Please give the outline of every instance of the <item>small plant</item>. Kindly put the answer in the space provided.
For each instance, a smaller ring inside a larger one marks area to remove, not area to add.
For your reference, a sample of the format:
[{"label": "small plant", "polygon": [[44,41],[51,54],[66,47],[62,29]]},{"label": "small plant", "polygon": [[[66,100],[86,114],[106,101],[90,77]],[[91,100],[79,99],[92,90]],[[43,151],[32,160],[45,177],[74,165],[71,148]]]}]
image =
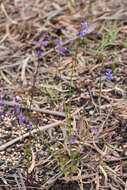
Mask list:
[{"label": "small plant", "polygon": [[105,73],[107,77],[108,75],[108,79],[111,80],[112,79],[111,70],[112,69],[106,69],[106,73]]},{"label": "small plant", "polygon": [[110,24],[107,20],[107,26],[109,26],[105,28],[105,29],[107,33],[107,35],[103,35],[102,42],[102,44],[103,48],[104,48],[110,45],[117,45],[115,44],[119,42],[120,41],[116,40],[118,34],[120,30],[120,29],[117,28],[117,22],[116,21],[112,24],[114,25]]},{"label": "small plant", "polygon": [[58,100],[58,91],[55,90],[51,88],[48,88],[47,90],[50,96],[52,101],[55,102]]},{"label": "small plant", "polygon": [[[53,147],[50,142],[46,139],[42,133],[39,133],[42,140],[47,146],[49,151],[53,155],[64,174],[65,176],[69,176],[74,174],[77,171],[79,163],[80,154],[75,145],[73,144],[77,142],[76,138],[72,136],[72,128],[71,109],[71,102],[72,78],[75,71],[76,66],[77,62],[76,57],[77,56],[75,53],[75,63],[73,64],[72,71],[70,78],[69,97],[69,101],[68,110],[65,111],[67,123],[67,132],[66,130],[67,135],[66,137],[68,142],[67,144],[69,152],[68,153],[69,158],[71,163],[70,162],[70,167],[68,163],[63,159],[62,155],[64,152],[64,148],[59,148],[61,149],[57,150],[57,147]],[[31,159],[31,136],[32,138],[31,132],[33,128],[38,128],[38,127],[31,118],[31,111],[22,113],[19,107],[15,106],[12,110],[16,113],[18,117],[17,118],[20,128],[22,127],[26,127],[26,125],[29,125],[29,135],[28,144],[25,143],[25,140],[24,142],[26,153],[27,165],[26,169],[27,175],[27,181],[29,177],[29,170]],[[83,37],[86,33],[88,29],[88,23],[89,22],[85,21],[81,23],[80,37],[83,42]],[[65,55],[66,48],[61,47],[62,45],[58,38],[53,41],[57,43],[57,47],[56,47],[62,55]],[[31,110],[31,106],[33,101],[33,92],[32,92],[28,94],[29,98],[29,110]],[[48,45],[48,41],[46,40],[39,40],[41,47],[46,46]],[[39,66],[39,62],[35,73],[33,84],[33,88],[34,87]],[[42,57],[44,52],[42,50],[38,50],[36,53],[37,56]],[[50,89],[49,93],[51,97],[51,98],[54,102],[54,98],[58,95],[53,95],[53,91],[52,93]],[[8,101],[0,99],[0,103],[8,103]],[[0,116],[2,120],[3,118],[2,113],[0,113]],[[18,102],[18,98],[15,98],[15,101]],[[8,114],[7,117],[11,117],[11,114]],[[45,36],[49,38],[49,35],[48,34]],[[83,28],[83,27],[85,27],[85,32]]]},{"label": "small plant", "polygon": [[105,52],[104,51],[106,47],[107,49],[107,47],[116,45],[118,42],[118,40],[116,40],[118,34],[120,30],[120,29],[117,28],[116,23],[115,21],[112,26],[107,20],[107,25],[105,25],[109,27],[105,27],[105,31],[107,32],[102,35],[102,39],[100,45],[96,50],[94,49],[89,48],[90,51],[94,53],[98,56],[101,57],[105,57],[107,56]]},{"label": "small plant", "polygon": [[[72,126],[71,111],[71,95],[72,83],[72,79],[76,66],[77,62],[76,57],[76,53],[75,56],[75,62],[73,65],[72,72],[70,78],[69,96],[69,102],[68,109],[67,111],[67,106],[64,104],[66,116],[67,124],[67,132],[66,130],[67,138],[66,136],[68,142],[67,144],[69,152],[68,152],[71,164],[70,163],[70,168],[69,165],[65,162],[67,161],[63,159],[62,155],[64,151],[64,149],[59,149],[59,151],[57,151],[57,148],[53,147],[50,142],[46,139],[45,139],[44,135],[41,134],[42,141],[47,145],[48,149],[52,155],[53,155],[57,162],[63,172],[65,176],[69,176],[74,174],[77,170],[78,168],[80,155],[76,148],[74,148],[73,143],[74,143],[78,140],[72,136]],[[83,40],[83,35],[86,34],[86,33],[88,29],[88,22],[85,21],[81,23],[81,29],[79,35],[80,33],[81,40]],[[60,39],[55,39],[54,42],[57,43],[57,48],[63,56],[64,55],[65,55],[66,48],[61,47],[62,44],[61,43],[59,40]],[[48,89],[48,91],[50,95],[52,100],[54,100],[53,94],[52,94],[51,90]],[[47,42],[41,41],[42,45],[47,45]],[[85,27],[85,31],[84,32],[83,27]]]},{"label": "small plant", "polygon": [[[78,149],[81,143],[86,138],[89,131],[91,131],[92,137],[100,134],[96,126],[92,126],[92,120],[96,109],[95,105],[94,110],[86,127],[82,134],[78,137],[73,133],[72,128],[72,95],[73,77],[75,73],[78,62],[77,54],[78,50],[72,55],[72,69],[70,74],[69,83],[69,98],[68,102],[64,103],[65,99],[63,105],[65,113],[65,118],[66,123],[65,130],[65,137],[63,133],[64,140],[59,142],[58,139],[54,144],[46,137],[44,131],[43,133],[39,131],[38,135],[42,141],[47,147],[48,150],[52,155],[61,169],[64,175],[69,177],[74,175],[78,170],[79,165],[80,161],[80,150]],[[24,143],[26,154],[26,169],[27,181],[30,177],[29,173],[29,169],[31,164],[32,144],[31,142],[32,138],[32,133],[31,133],[34,128],[39,129],[32,118],[31,109],[33,102],[34,96],[33,92],[28,94],[29,110],[24,111],[20,107],[15,105],[11,112],[12,113],[7,113],[6,118],[10,118],[12,114],[15,114],[16,116],[17,123],[20,128],[22,135],[22,128],[27,127],[29,131],[28,143]],[[100,47],[96,49],[90,49],[90,51],[94,53],[98,56],[103,58],[104,61],[107,56],[104,51],[108,46],[112,45],[116,45],[116,41],[117,35],[119,31],[116,27],[116,21],[113,26],[109,26],[109,28],[105,29],[107,33],[102,36]],[[43,59],[44,52],[43,50],[48,47],[50,39],[54,46],[54,48],[58,54],[59,59],[61,55],[65,56],[68,49],[62,46],[62,42],[58,39],[54,39],[50,38],[49,33],[45,33],[45,40],[39,40],[40,45],[40,49],[35,53],[38,57]],[[59,96],[61,92],[62,86],[54,86],[57,88],[52,88],[48,83],[43,81],[43,86],[40,91],[45,94],[48,93],[52,102],[53,102],[53,107],[58,102]],[[99,95],[97,109],[99,106],[101,110],[102,83],[102,75],[105,75],[105,79],[111,81],[113,77],[111,73],[115,73],[115,64],[113,65],[114,69],[107,68],[106,69],[102,63],[99,74],[100,79],[99,84]],[[79,41],[77,49],[80,45],[84,45],[84,43],[93,43],[93,40],[88,39],[85,35],[88,30],[89,23],[85,20],[86,21],[81,22],[81,28],[77,35],[79,35]],[[40,65],[39,60],[34,77],[33,87],[35,87],[36,78]],[[89,11],[91,11],[92,6],[92,2],[93,1],[89,0]],[[9,102],[1,98],[0,103],[4,104]],[[4,119],[5,116],[0,111],[0,119]],[[108,170],[106,166],[105,165],[104,170],[106,173]],[[113,56],[111,55],[107,61],[108,63]],[[16,96],[15,101],[16,103],[20,101],[18,99]],[[59,71],[59,62],[57,68],[57,74]],[[69,1],[69,2],[72,7],[72,1]],[[66,153],[67,158],[63,157]],[[114,58],[114,62],[116,61]]]}]

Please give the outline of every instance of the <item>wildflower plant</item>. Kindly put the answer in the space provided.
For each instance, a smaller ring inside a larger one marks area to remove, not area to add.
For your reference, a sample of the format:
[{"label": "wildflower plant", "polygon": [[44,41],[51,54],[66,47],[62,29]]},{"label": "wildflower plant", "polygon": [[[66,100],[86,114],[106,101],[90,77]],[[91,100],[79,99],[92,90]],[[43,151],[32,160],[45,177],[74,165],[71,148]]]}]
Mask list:
[{"label": "wildflower plant", "polygon": [[[70,167],[64,159],[62,155],[64,151],[64,147],[59,149],[59,150],[54,146],[50,143],[50,141],[45,138],[43,133],[40,132],[39,134],[43,142],[46,144],[49,151],[53,156],[56,160],[58,164],[63,172],[65,176],[70,176],[77,172],[79,164],[80,156],[80,152],[76,149],[73,148],[77,146],[75,145],[78,141],[76,137],[74,135],[73,137],[72,128],[72,115],[71,111],[72,107],[71,103],[72,101],[72,88],[73,76],[76,69],[77,61],[77,53],[75,53],[74,61],[72,65],[72,69],[70,77],[69,92],[69,101],[67,106],[64,102],[64,106],[67,125],[66,138],[67,140],[68,156],[70,160]],[[32,147],[31,144],[31,136],[32,138],[31,132],[34,128],[38,128],[38,127],[31,118],[32,118],[31,113],[31,106],[33,102],[33,93],[31,93],[32,94],[29,94],[30,100],[30,104],[29,108],[30,108],[29,114],[27,110],[26,112],[28,113],[22,113],[20,107],[15,105],[15,107],[11,110],[14,112],[20,117],[18,117],[18,121],[20,128],[21,126],[25,127],[27,122],[29,129],[29,134],[30,132],[29,139],[29,147],[24,141],[26,151],[27,161],[27,178],[28,176],[28,169],[30,166],[30,160]],[[87,21],[83,21],[82,23],[81,21],[81,27],[80,32],[77,34],[80,35],[80,40],[83,44],[84,35],[87,33],[88,29],[88,25],[89,25]],[[56,49],[58,49],[60,53],[64,56],[66,55],[65,51],[66,53],[67,48],[62,47],[62,43],[59,39],[55,39],[53,42],[57,45]],[[53,102],[56,98],[57,100],[57,94],[55,94],[50,88],[48,91]],[[112,79],[111,70],[107,69],[105,73],[105,74],[108,78],[110,81]],[[49,41],[45,40],[39,40],[40,44],[41,47],[46,46],[47,48],[48,42]],[[96,127],[93,127],[91,130],[92,131],[94,135],[99,135],[99,133]],[[81,138],[86,135],[88,130],[90,130],[90,127],[92,120],[92,116],[88,125],[88,129],[82,136],[81,134]],[[36,56],[43,57],[43,52],[40,50],[36,52]],[[7,101],[2,99],[1,98],[0,103],[7,103]],[[49,34],[47,33],[46,32],[45,37],[49,39]],[[0,111],[0,118],[3,119],[3,115]],[[33,86],[35,85],[36,76],[35,75]],[[18,98],[15,98],[15,102],[19,102]],[[39,67],[39,63],[36,71],[36,75]],[[11,114],[8,114],[7,117],[11,117]],[[28,119],[25,118],[29,117],[28,118]],[[101,77],[100,80],[101,82]]]},{"label": "wildflower plant", "polygon": [[[77,62],[76,53],[75,56],[75,62],[73,65],[72,72],[70,78],[69,96],[69,102],[68,109],[67,111],[67,107],[64,103],[65,109],[65,111],[67,123],[67,141],[68,141],[67,145],[69,150],[69,154],[71,165],[70,167],[67,165],[66,160],[64,160],[62,155],[64,150],[65,149],[59,149],[59,151],[58,152],[57,148],[53,147],[50,142],[46,139],[42,133],[40,134],[40,138],[41,136],[43,142],[45,143],[48,148],[48,149],[52,155],[53,155],[56,160],[58,164],[61,168],[65,176],[72,175],[77,171],[79,162],[79,158],[80,156],[78,151],[76,149],[74,152],[73,147],[74,145],[77,141],[77,139],[72,136],[72,127],[71,110],[71,98],[72,80],[73,74],[74,74]],[[57,45],[56,49],[57,48],[62,54],[63,55],[65,55],[65,50],[66,52],[67,48],[63,48],[62,45],[62,44],[59,39],[55,39],[54,41]],[[81,23],[82,28],[85,27],[85,32],[84,32],[80,34],[83,35],[84,35],[88,29],[88,23],[85,21]],[[41,45],[47,45],[47,41],[40,41],[41,43]],[[29,122],[29,127],[31,130],[31,122]],[[21,118],[21,123],[23,119],[24,118]],[[82,39],[83,36],[81,36]],[[82,30],[80,31],[82,32]]]},{"label": "wildflower plant", "polygon": [[[88,30],[88,22],[86,21],[82,22],[81,23],[81,27],[80,32],[77,33],[78,36],[79,34],[82,41],[83,39],[84,34],[86,34]],[[84,29],[85,26],[85,31]]]},{"label": "wildflower plant", "polygon": [[60,39],[55,39],[54,42],[55,42],[59,45],[57,46],[58,50],[63,54],[61,55],[65,55],[65,53],[64,52],[68,49],[66,48],[61,47],[62,44],[61,43],[59,40]]},{"label": "wildflower plant", "polygon": [[[64,150],[60,149],[58,152],[57,150],[54,146],[53,148],[51,144],[47,139],[45,139],[43,134],[41,134],[42,139],[45,144],[47,145],[48,149],[50,152],[54,157],[61,168],[65,176],[69,176],[74,174],[77,171],[79,163],[80,154],[77,150],[76,148],[75,151],[73,147],[77,140],[76,138],[72,136],[72,123],[71,108],[72,84],[72,78],[76,68],[77,62],[77,54],[75,53],[74,61],[70,78],[69,93],[69,98],[68,109],[67,106],[64,102],[65,113],[67,122],[67,137],[66,137],[68,142],[67,144],[69,152],[68,155],[70,159],[71,165],[70,163],[70,167],[67,165],[65,160],[63,159],[62,154]],[[88,23],[89,22],[85,21],[81,23],[80,37],[82,41],[84,36],[88,30]],[[65,50],[66,52],[67,48],[60,47],[62,46],[62,44],[59,39],[55,39],[54,41],[57,45],[57,49],[63,54],[61,55],[65,55]],[[85,27],[85,31],[84,29]]]},{"label": "wildflower plant", "polygon": [[42,45],[47,46],[47,41],[40,40],[39,42],[41,42],[41,46],[44,46]]},{"label": "wildflower plant", "polygon": [[67,134],[68,145],[69,153],[71,165],[70,169],[69,169],[67,174],[69,175],[73,175],[78,169],[79,163],[80,154],[77,150],[76,148],[74,152],[73,149],[73,144],[77,142],[77,139],[72,136],[72,122],[71,109],[72,93],[72,78],[76,69],[77,61],[77,53],[75,53],[74,58],[74,63],[72,69],[71,75],[70,77],[69,94],[69,99],[68,108],[67,110],[67,106],[64,102],[65,114],[66,114],[67,126],[67,132],[68,136]]},{"label": "wildflower plant", "polygon": [[[65,160],[64,160],[62,156],[63,151],[61,148],[58,152],[55,147],[53,149],[50,142],[44,138],[44,135],[40,133],[40,137],[41,137],[43,142],[46,143],[47,146],[50,152],[54,157],[61,168],[65,176],[72,175],[77,169],[78,165],[77,164],[75,168],[75,159],[78,154],[79,157],[79,153],[76,152],[74,155],[72,144],[76,142],[76,140],[73,136],[72,138],[71,130],[72,126],[71,125],[71,95],[72,81],[72,77],[75,69],[75,65],[73,65],[72,73],[70,77],[70,81],[69,96],[69,110],[67,114],[67,126],[69,134],[68,135],[68,143],[69,151],[71,162],[71,168],[67,165]],[[12,110],[14,113],[15,111],[17,115],[19,114],[18,122],[20,127],[24,127],[26,126],[26,119],[28,115],[29,117],[27,120],[28,120],[29,130],[29,141],[28,145],[24,142],[27,158],[27,168],[26,166],[27,177],[28,179],[29,175],[28,170],[30,166],[31,148],[31,136],[32,138],[31,132],[33,128],[33,126],[37,128],[38,128],[38,126],[34,124],[34,122],[30,119],[31,117],[31,112],[22,113],[19,107],[17,106],[15,106]],[[57,45],[58,50],[63,54],[61,55],[65,55],[65,51],[68,49],[66,48],[61,47],[62,44],[61,43],[57,38],[54,42],[58,44]],[[45,41],[41,40],[41,46],[47,46],[47,41]],[[43,52],[39,50],[35,53],[39,56],[43,56]],[[30,109],[33,101],[33,95],[32,93],[28,95],[31,97],[30,105]],[[0,103],[9,103],[5,100],[2,100],[1,98]],[[19,99],[15,98],[15,102],[18,102],[18,100]],[[2,113],[0,116],[2,119]],[[39,66],[40,65],[38,65],[37,70]],[[9,114],[8,116],[10,116]],[[35,84],[35,81],[34,82]]]},{"label": "wildflower plant", "polygon": [[52,102],[56,103],[55,102],[59,99],[58,98],[59,95],[57,90],[50,88],[47,89],[47,90],[51,98]]},{"label": "wildflower plant", "polygon": [[[104,52],[105,48],[106,48],[111,45],[115,45],[115,40],[119,31],[116,27],[116,22],[112,25],[114,26],[109,26],[109,30],[106,32],[108,32],[107,34],[103,34],[102,37],[102,38],[101,42],[100,47],[97,48],[97,50],[89,49],[92,53],[93,52],[103,60],[107,57],[106,53]],[[100,69],[100,88],[98,101],[99,105],[100,113],[101,111],[101,100],[102,84],[102,73],[104,69],[103,63],[102,66]],[[112,80],[111,70],[110,69],[106,69],[105,75],[108,77],[108,80]],[[108,62],[110,61],[108,60],[107,60]],[[113,66],[115,65],[114,63]]]},{"label": "wildflower plant", "polygon": [[23,114],[21,114],[19,118],[19,125],[22,126],[20,125],[24,126],[24,122],[23,122],[25,118]]},{"label": "wildflower plant", "polygon": [[77,140],[75,138],[71,137],[68,138],[70,139],[69,143],[73,143]]},{"label": "wildflower plant", "polygon": [[110,81],[112,79],[111,70],[112,69],[106,69],[106,71],[105,75],[109,77],[108,78]]},{"label": "wildflower plant", "polygon": [[117,23],[115,20],[113,24],[110,24],[108,20],[107,22],[107,27],[105,29],[107,33],[107,36],[105,35],[104,34],[102,40],[103,38],[103,46],[105,47],[111,45],[116,45],[116,41],[118,44],[118,40],[116,40],[118,34],[120,30],[120,29],[117,28]]},{"label": "wildflower plant", "polygon": [[96,127],[94,127],[90,130],[92,130],[93,134],[95,134],[99,135],[99,133]]}]

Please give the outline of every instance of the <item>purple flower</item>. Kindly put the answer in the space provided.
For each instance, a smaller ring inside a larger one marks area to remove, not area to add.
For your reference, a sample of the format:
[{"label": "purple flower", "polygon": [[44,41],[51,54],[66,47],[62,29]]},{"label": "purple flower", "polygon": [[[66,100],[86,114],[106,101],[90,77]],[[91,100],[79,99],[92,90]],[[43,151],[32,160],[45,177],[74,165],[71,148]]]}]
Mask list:
[{"label": "purple flower", "polygon": [[85,21],[80,24],[83,26],[85,26],[85,34],[88,30],[88,23],[89,22]]},{"label": "purple flower", "polygon": [[10,114],[7,114],[6,118],[7,116],[7,118],[11,117],[11,113],[8,113]]},{"label": "purple flower", "polygon": [[106,69],[106,71],[105,75],[109,77],[108,78],[110,81],[112,78],[111,74],[111,70],[110,69]]},{"label": "purple flower", "polygon": [[12,111],[16,111],[16,114],[18,114],[20,110],[20,107],[18,106],[13,108],[12,107]]},{"label": "purple flower", "polygon": [[23,120],[25,119],[24,115],[22,113],[19,118],[19,124],[24,126]]},{"label": "purple flower", "polygon": [[79,30],[81,31],[76,34],[81,36],[81,40],[83,40],[83,36],[85,33],[84,31],[83,33],[83,28],[82,28]]},{"label": "purple flower", "polygon": [[65,55],[64,50],[65,52],[67,48],[62,48],[58,47],[59,51],[64,55]]},{"label": "purple flower", "polygon": [[58,45],[57,47],[62,54],[65,55],[65,53],[64,52],[68,49],[66,48],[59,47],[61,46],[61,42],[57,39],[53,41],[55,41]]},{"label": "purple flower", "polygon": [[[82,40],[83,40],[83,36],[88,30],[88,22],[86,21],[82,22],[81,21],[81,26],[82,26],[80,30],[81,31],[76,34],[79,35],[80,33],[81,39]],[[84,32],[82,27],[85,26],[85,32]]]},{"label": "purple flower", "polygon": [[70,139],[69,143],[73,143],[77,140],[75,138],[71,137],[68,138]]},{"label": "purple flower", "polygon": [[18,114],[20,110],[20,107],[18,105],[16,108],[16,114]]},{"label": "purple flower", "polygon": [[0,118],[3,119],[2,112],[0,112]]},{"label": "purple flower", "polygon": [[29,129],[32,130],[32,123],[33,122],[29,121]]},{"label": "purple flower", "polygon": [[1,88],[0,90],[0,94],[2,92]]},{"label": "purple flower", "polygon": [[92,130],[94,134],[98,134],[99,136],[99,133],[96,127],[93,127]]},{"label": "purple flower", "polygon": [[39,42],[41,42],[41,46],[45,45],[46,47],[47,45],[47,41],[40,40]]},{"label": "purple flower", "polygon": [[111,57],[108,57],[107,62],[110,62],[111,61]]},{"label": "purple flower", "polygon": [[59,45],[57,46],[61,46],[61,42],[57,39],[53,41],[55,42]]},{"label": "purple flower", "polygon": [[49,37],[49,34],[47,33],[44,34],[46,35],[44,36]]},{"label": "purple flower", "polygon": [[46,33],[45,32],[45,37],[49,37],[49,34],[47,34],[51,32],[51,30],[47,30],[49,31]]},{"label": "purple flower", "polygon": [[43,52],[42,51],[38,51],[37,50],[36,55],[41,56],[43,56]]},{"label": "purple flower", "polygon": [[15,97],[15,102],[18,102],[19,101],[17,97]]},{"label": "purple flower", "polygon": [[15,111],[15,107],[11,109],[13,110],[11,111]]}]

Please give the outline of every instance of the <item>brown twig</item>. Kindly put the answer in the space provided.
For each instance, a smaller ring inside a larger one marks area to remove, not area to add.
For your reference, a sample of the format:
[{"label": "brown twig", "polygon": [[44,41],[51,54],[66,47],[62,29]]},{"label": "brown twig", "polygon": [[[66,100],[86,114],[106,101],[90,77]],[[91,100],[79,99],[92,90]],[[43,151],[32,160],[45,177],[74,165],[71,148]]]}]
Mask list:
[{"label": "brown twig", "polygon": [[[30,134],[29,132],[12,140],[6,143],[1,146],[0,147],[0,151],[2,151],[13,144],[17,142],[22,140],[24,138],[28,137]],[[39,131],[39,132],[42,131],[46,130],[50,128],[55,127],[61,124],[63,121],[57,121],[57,122],[47,125],[39,127],[38,129],[35,129],[31,131],[31,136],[32,135]]]}]

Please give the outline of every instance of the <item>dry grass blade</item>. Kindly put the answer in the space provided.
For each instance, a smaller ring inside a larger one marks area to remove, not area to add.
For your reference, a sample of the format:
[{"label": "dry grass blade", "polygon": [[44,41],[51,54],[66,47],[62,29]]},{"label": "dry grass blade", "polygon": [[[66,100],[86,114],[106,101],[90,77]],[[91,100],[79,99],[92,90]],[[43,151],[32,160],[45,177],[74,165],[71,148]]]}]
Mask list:
[{"label": "dry grass blade", "polygon": [[25,75],[28,62],[30,58],[30,56],[28,56],[23,62],[22,66],[21,79],[23,82],[23,86],[27,85],[26,84],[26,76]]},{"label": "dry grass blade", "polygon": [[8,15],[2,2],[1,4],[1,8],[5,15],[12,24],[16,24],[17,25],[18,24],[17,21],[12,20]]},{"label": "dry grass blade", "polygon": [[35,166],[35,155],[32,149],[31,151],[32,157],[32,161],[31,165],[28,169],[28,173],[30,174],[33,170]]},{"label": "dry grass blade", "polygon": [[24,182],[23,177],[20,170],[18,169],[17,168],[18,175],[19,175],[22,187],[21,190],[23,187],[23,190],[27,190],[26,189]]},{"label": "dry grass blade", "polygon": [[107,150],[107,146],[105,146],[105,148],[104,152],[100,149],[98,147],[95,143],[94,138],[93,139],[93,144],[95,148],[97,151],[98,152],[100,153],[102,157],[106,156]]},{"label": "dry grass blade", "polygon": [[102,166],[100,165],[99,167],[105,178],[105,185],[106,187],[108,183],[108,179],[107,174]]},{"label": "dry grass blade", "polygon": [[17,178],[17,175],[14,175],[14,177],[18,187],[18,190],[22,190],[22,188]]},{"label": "dry grass blade", "polygon": [[8,80],[4,73],[2,72],[4,71],[0,71],[1,75],[6,82],[10,85],[11,85],[13,84],[9,81],[11,80]]}]

